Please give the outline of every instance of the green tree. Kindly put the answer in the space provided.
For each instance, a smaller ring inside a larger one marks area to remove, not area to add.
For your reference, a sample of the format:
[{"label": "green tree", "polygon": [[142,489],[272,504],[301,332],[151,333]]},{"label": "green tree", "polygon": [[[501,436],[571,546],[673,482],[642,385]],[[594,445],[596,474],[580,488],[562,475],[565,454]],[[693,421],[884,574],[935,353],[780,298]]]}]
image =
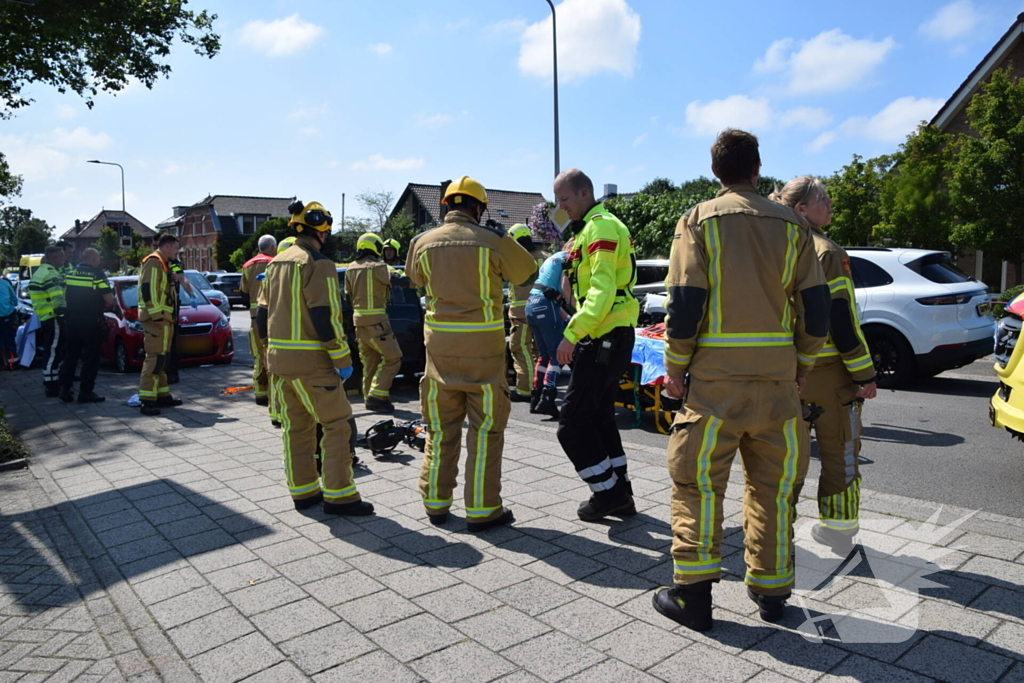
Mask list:
[{"label": "green tree", "polygon": [[950,184],[951,200],[960,222],[952,231],[952,241],[959,245],[983,250],[994,258],[1014,263],[1019,278],[1024,250],[1024,82],[1014,77],[1010,67],[995,72],[974,96],[967,110],[967,122],[978,136],[961,136],[959,150],[953,163]]},{"label": "green tree", "polygon": [[681,183],[679,189],[682,193],[697,196],[712,196],[721,189],[721,185],[718,180],[700,176],[700,177]]},{"label": "green tree", "polygon": [[639,192],[650,195],[658,195],[674,191],[678,188],[675,187],[670,179],[662,177],[657,177],[645,184]]},{"label": "green tree", "polygon": [[13,174],[3,153],[0,153],[0,207],[4,206],[8,198],[20,195],[23,180],[21,176]]},{"label": "green tree", "polygon": [[109,227],[105,227],[100,230],[98,238],[93,245],[99,252],[101,260],[101,266],[106,270],[110,272],[116,272],[120,267],[120,239],[117,232]]},{"label": "green tree", "polygon": [[878,209],[881,220],[873,227],[872,237],[875,241],[884,240],[893,246],[949,250],[953,246],[949,240],[954,219],[947,183],[950,167],[957,151],[952,139],[933,126],[921,125],[901,146],[896,155],[900,162],[883,178]]},{"label": "green tree", "polygon": [[[356,196],[356,200],[370,216],[369,221],[370,230],[384,239],[396,239],[406,248],[416,233],[412,217],[404,211],[391,216],[395,199],[393,192],[380,190],[375,192],[366,191]],[[360,219],[356,217],[346,227],[347,233],[351,226],[357,225]]]},{"label": "green tree", "polygon": [[32,217],[31,210],[8,206],[0,210],[0,266],[17,266],[21,255],[14,247],[14,235],[17,228]]},{"label": "green tree", "polygon": [[42,253],[49,243],[54,228],[41,219],[35,218],[30,218],[19,225],[16,229],[13,236],[13,247],[16,254]]},{"label": "green tree", "polygon": [[135,268],[139,267],[143,259],[153,251],[152,247],[146,245],[145,241],[133,232],[132,235],[132,245],[127,249],[121,249],[118,254],[130,267]]},{"label": "green tree", "polygon": [[899,158],[894,153],[866,160],[854,154],[851,162],[824,181],[833,202],[833,216],[831,225],[828,229],[829,234],[839,245],[860,246],[869,244],[875,227],[881,222],[881,193],[889,171]]},{"label": "green tree", "polygon": [[700,192],[691,194],[679,190],[652,195],[641,192],[627,198],[617,197],[606,202],[606,207],[626,224],[633,238],[637,256],[641,258],[668,258],[676,225],[683,214],[699,202],[713,198],[720,187],[705,186]]},{"label": "green tree", "polygon": [[287,225],[289,218],[274,218],[261,224],[254,234],[246,239],[227,256],[229,265],[240,273],[243,264],[258,253],[258,242],[260,237],[267,234],[273,235],[278,243],[286,237],[294,235],[294,230]]}]

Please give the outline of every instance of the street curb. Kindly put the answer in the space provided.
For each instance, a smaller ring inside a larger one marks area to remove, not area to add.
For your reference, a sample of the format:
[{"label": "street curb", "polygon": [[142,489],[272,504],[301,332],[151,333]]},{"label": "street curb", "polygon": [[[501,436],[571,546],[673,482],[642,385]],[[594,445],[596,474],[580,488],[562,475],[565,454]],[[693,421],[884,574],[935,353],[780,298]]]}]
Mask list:
[{"label": "street curb", "polygon": [[0,472],[14,471],[28,468],[29,463],[26,458],[11,461],[4,463],[0,463]]}]

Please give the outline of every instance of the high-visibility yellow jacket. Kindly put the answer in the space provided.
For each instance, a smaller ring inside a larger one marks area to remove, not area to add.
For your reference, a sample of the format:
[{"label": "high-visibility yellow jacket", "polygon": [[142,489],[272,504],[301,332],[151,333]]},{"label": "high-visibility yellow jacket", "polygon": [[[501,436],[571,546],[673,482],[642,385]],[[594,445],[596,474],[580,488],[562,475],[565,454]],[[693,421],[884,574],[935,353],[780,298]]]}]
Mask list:
[{"label": "high-visibility yellow jacket", "polygon": [[139,321],[166,321],[174,324],[174,313],[176,309],[177,287],[170,275],[170,265],[164,259],[158,250],[144,258],[140,266],[139,279]]},{"label": "high-visibility yellow jacket", "polygon": [[267,265],[258,300],[257,325],[258,335],[267,342],[269,372],[281,376],[309,376],[350,366],[352,362],[342,323],[340,286],[335,265],[332,260],[321,254],[315,238],[301,235],[291,247],[279,254]]},{"label": "high-visibility yellow jacket", "polygon": [[416,286],[426,288],[427,308],[425,319],[425,340],[428,353],[441,357],[490,358],[505,355],[505,340],[503,307],[503,280],[519,285],[535,275],[537,266],[532,256],[503,230],[479,225],[466,213],[454,209],[447,214],[442,225],[416,236],[410,245],[405,272]]},{"label": "high-visibility yellow jacket", "polygon": [[829,291],[814,249],[811,231],[802,217],[790,208],[761,197],[750,184],[724,188],[715,199],[697,205],[677,223],[666,284],[668,289],[665,364],[670,377],[682,378],[688,370],[692,378],[701,380],[792,381],[809,373],[828,335]]},{"label": "high-visibility yellow jacket", "polygon": [[63,313],[66,305],[65,300],[65,284],[61,273],[49,263],[43,263],[36,269],[31,278],[28,289],[34,312],[42,322],[52,319]]},{"label": "high-visibility yellow jacket", "polygon": [[251,318],[256,319],[259,295],[262,283],[258,278],[265,270],[274,257],[261,253],[248,260],[242,267],[241,276],[240,291],[248,295]]},{"label": "high-visibility yellow jacket", "polygon": [[573,248],[569,255],[568,276],[577,305],[577,311],[568,322],[564,335],[573,344],[587,337],[598,338],[618,327],[633,327],[638,323],[639,305],[632,292],[636,279],[636,262],[632,239],[627,227],[599,203],[589,210],[583,220],[584,226],[575,236]]},{"label": "high-visibility yellow jacket", "polygon": [[377,259],[359,258],[349,265],[345,274],[345,291],[353,308],[353,322],[355,326],[367,326],[377,324],[387,320],[386,308],[390,297],[390,286],[411,287],[411,281],[406,275]]},{"label": "high-visibility yellow jacket", "polygon": [[526,321],[526,315],[525,308],[528,299],[534,286],[539,269],[549,255],[538,249],[535,249],[529,253],[533,258],[536,264],[538,270],[525,282],[521,285],[514,285],[510,284],[508,293],[509,305],[509,316],[511,320]]},{"label": "high-visibility yellow jacket", "polygon": [[849,257],[843,248],[830,239],[817,227],[811,226],[815,251],[830,289],[831,296],[830,317],[830,334],[816,361],[815,368],[824,367],[842,361],[854,382],[864,384],[874,381],[876,375],[872,358],[861,329],[857,311]]}]

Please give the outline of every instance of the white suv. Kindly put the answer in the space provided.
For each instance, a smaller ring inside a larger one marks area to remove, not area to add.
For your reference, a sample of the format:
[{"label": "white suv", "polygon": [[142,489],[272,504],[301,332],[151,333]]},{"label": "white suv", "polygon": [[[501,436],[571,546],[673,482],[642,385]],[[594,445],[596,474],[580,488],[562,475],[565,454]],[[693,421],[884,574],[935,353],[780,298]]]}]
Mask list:
[{"label": "white suv", "polygon": [[881,387],[895,387],[916,375],[934,375],[946,370],[963,366],[992,353],[995,326],[987,286],[954,266],[948,252],[916,249],[891,248],[846,248],[849,255],[861,325],[872,353]]}]

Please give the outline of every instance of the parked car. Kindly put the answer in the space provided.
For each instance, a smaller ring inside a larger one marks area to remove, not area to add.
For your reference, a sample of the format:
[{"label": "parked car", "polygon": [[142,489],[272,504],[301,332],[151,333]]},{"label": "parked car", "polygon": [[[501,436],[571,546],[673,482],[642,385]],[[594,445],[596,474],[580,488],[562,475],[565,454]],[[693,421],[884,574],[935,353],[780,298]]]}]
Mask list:
[{"label": "parked car", "polygon": [[247,296],[240,291],[242,275],[237,273],[218,272],[207,274],[207,279],[213,287],[227,297],[229,306],[242,305],[246,304]]},{"label": "parked car", "polygon": [[636,262],[637,274],[636,284],[633,289],[634,296],[642,301],[648,293],[661,294],[667,292],[665,281],[668,275],[669,259],[643,259]]},{"label": "parked car", "polygon": [[989,411],[990,422],[993,426],[1004,429],[1019,440],[1024,441],[1024,346],[1018,344],[1024,317],[1024,294],[1016,298],[1006,306],[1005,315],[998,323],[995,338],[995,371],[1000,385],[990,402]]},{"label": "parked car", "polygon": [[948,252],[930,250],[874,247],[870,248],[848,248],[860,321],[874,360],[880,386],[890,388],[903,384],[916,375],[932,375],[969,364],[992,353],[995,325],[987,286],[955,267]]},{"label": "parked car", "polygon": [[[217,290],[207,278],[201,272],[194,270],[185,270],[184,273],[191,284],[193,289],[199,291],[226,316],[230,319],[231,311],[231,305],[227,295]],[[182,300],[187,302],[187,297]]]},{"label": "parked car", "polygon": [[[197,292],[197,308],[185,304],[180,307],[178,319],[179,327],[177,347],[182,365],[195,365],[213,363],[226,364],[231,362],[234,351],[230,320],[201,293]],[[112,361],[119,372],[138,370],[145,358],[143,326],[138,320],[138,282],[135,276],[110,277],[114,298],[113,311],[105,314],[107,335],[102,345],[102,358]]]}]

